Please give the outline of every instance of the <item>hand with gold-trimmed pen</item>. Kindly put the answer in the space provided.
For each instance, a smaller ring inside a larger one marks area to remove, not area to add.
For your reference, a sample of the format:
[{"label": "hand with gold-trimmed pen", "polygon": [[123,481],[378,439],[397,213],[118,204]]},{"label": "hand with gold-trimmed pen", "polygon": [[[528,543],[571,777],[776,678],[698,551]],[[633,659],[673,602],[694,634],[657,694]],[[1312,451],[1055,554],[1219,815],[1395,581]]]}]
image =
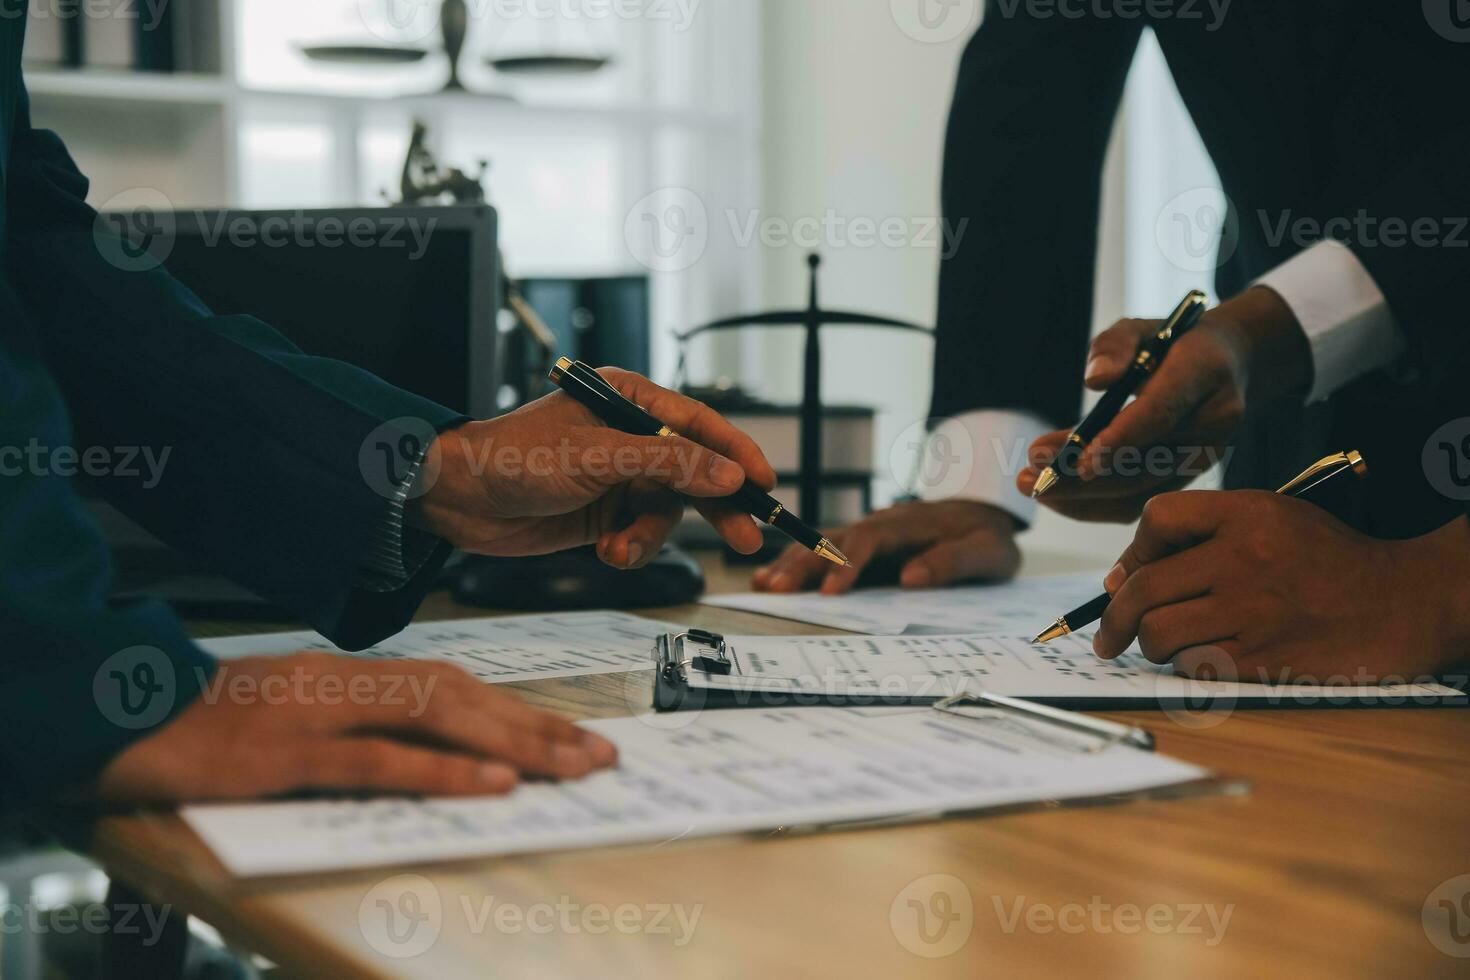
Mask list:
[{"label": "hand with gold-trimmed pen", "polygon": [[1094,651],[1103,659],[1115,659],[1137,639],[1144,657],[1184,674],[1265,683],[1373,684],[1412,681],[1459,672],[1470,659],[1470,599],[1463,585],[1470,572],[1470,522],[1462,516],[1421,537],[1402,540],[1375,539],[1352,529],[1321,508],[1299,499],[1258,491],[1200,491],[1161,495],[1150,502],[1134,540],[1105,581],[1112,598],[1094,639]]},{"label": "hand with gold-trimmed pen", "polygon": [[[1278,495],[1308,498],[1334,479],[1344,474],[1351,474],[1360,478],[1367,477],[1367,464],[1361,454],[1354,450],[1327,456],[1312,465],[1276,491]],[[1035,637],[1032,643],[1046,643],[1096,623],[1104,617],[1111,604],[1112,594],[1122,582],[1117,576],[1125,567],[1120,562],[1104,580],[1105,592],[1061,616]]]},{"label": "hand with gold-trimmed pen", "polygon": [[775,473],[755,443],[712,409],[630,372],[605,367],[600,373],[621,396],[648,407],[685,435],[675,438],[630,434],[611,426],[563,392],[555,392],[506,415],[447,430],[431,444],[405,512],[408,522],[473,553],[513,557],[546,553],[596,543],[598,557],[613,567],[634,568],[652,560],[691,502],[733,549],[746,554],[759,550],[763,538],[751,515],[728,501],[748,480],[774,487]]},{"label": "hand with gold-trimmed pen", "polygon": [[[550,371],[550,379],[566,394],[613,428],[637,436],[676,440],[682,439],[679,433],[607,382],[600,374],[581,362],[561,357]],[[720,505],[758,518],[769,526],[774,527],[823,560],[839,566],[849,566],[848,560],[832,541],[800,520],[758,483],[747,478],[734,492],[720,501]]]},{"label": "hand with gold-trimmed pen", "polygon": [[1110,425],[1129,400],[1158,369],[1174,344],[1182,339],[1198,322],[1206,307],[1206,294],[1196,290],[1190,292],[1170,316],[1156,326],[1148,326],[1139,338],[1121,374],[1107,388],[1101,399],[1069,434],[1052,459],[1038,475],[1030,494],[1038,498],[1062,482],[1077,478],[1079,465],[1091,442]]},{"label": "hand with gold-trimmed pen", "polygon": [[[1137,519],[1150,496],[1181,488],[1223,460],[1249,406],[1282,397],[1304,395],[1312,382],[1312,362],[1309,341],[1290,308],[1273,290],[1257,286],[1202,314],[1197,325],[1176,341],[1131,401],[1091,439],[1077,464],[1077,479],[1059,481],[1037,498],[1043,505],[1073,519],[1127,523]],[[1088,389],[1106,391],[1122,379],[1134,360],[1141,340],[1158,332],[1163,320],[1121,320],[1093,341],[1084,379]],[[1072,434],[1064,430],[1043,436],[1030,447],[1030,467],[1022,471],[1016,482],[1020,492],[1031,495]]]}]

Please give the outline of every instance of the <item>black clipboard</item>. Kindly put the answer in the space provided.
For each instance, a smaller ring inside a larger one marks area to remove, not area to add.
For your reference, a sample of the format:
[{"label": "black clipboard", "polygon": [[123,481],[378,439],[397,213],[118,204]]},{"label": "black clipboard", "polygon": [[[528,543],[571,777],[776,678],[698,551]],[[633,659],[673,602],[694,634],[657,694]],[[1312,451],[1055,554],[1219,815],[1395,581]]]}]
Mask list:
[{"label": "black clipboard", "polygon": [[724,690],[689,686],[687,673],[694,669],[716,674],[731,674],[738,666],[737,655],[721,634],[694,628],[677,633],[660,635],[655,642],[654,709],[660,712],[745,707],[766,708],[808,705],[862,707],[877,705],[929,705],[942,712],[963,715],[959,708],[970,706],[998,709],[1024,716],[1026,720],[1063,728],[1088,736],[1093,740],[1088,751],[1097,751],[1120,743],[1150,752],[1155,746],[1154,736],[1144,729],[1065,711],[1043,704],[981,691],[972,687],[914,697],[886,698],[864,695],[848,696],[829,692],[781,690]]},{"label": "black clipboard", "polygon": [[[866,692],[848,694],[810,687],[753,686],[738,690],[704,687],[688,683],[691,671],[717,675],[743,674],[739,654],[722,634],[699,628],[657,636],[653,653],[655,664],[653,707],[657,712],[733,708],[763,708],[810,705],[849,707],[940,704],[962,696],[1053,720],[1081,718],[1067,712],[1084,711],[1152,710],[1210,711],[1211,707],[1189,698],[1155,697],[1151,698],[1010,696],[981,692],[972,685],[946,688],[937,676],[933,690],[897,696]],[[1374,699],[1348,696],[1324,703],[1325,697],[1282,694],[1290,688],[1259,685],[1265,694],[1229,697],[1229,709],[1354,707],[1359,708],[1430,707],[1462,707],[1470,704],[1470,694],[1441,684],[1448,693],[1428,695],[1393,694],[1390,688]],[[1101,719],[1086,719],[1106,725]]]}]

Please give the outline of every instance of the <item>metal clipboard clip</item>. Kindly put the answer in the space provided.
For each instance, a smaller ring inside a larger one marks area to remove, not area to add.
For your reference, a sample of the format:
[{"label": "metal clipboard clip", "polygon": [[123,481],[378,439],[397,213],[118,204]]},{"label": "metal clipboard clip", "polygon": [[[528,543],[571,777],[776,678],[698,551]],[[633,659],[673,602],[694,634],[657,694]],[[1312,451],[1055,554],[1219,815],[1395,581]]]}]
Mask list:
[{"label": "metal clipboard clip", "polygon": [[[710,674],[728,675],[738,668],[738,661],[733,647],[728,644],[722,634],[692,628],[681,632],[660,637],[658,643],[658,671],[667,682],[684,682],[687,678],[687,670],[691,668]],[[707,652],[690,652],[686,649],[692,643],[704,648]]]},{"label": "metal clipboard clip", "polygon": [[653,691],[653,708],[661,712],[674,711],[684,707],[701,707],[704,703],[704,692],[689,687],[688,678],[691,669],[717,675],[729,675],[740,670],[736,653],[721,634],[699,629],[689,629],[678,633],[657,635],[654,648],[655,667]]},{"label": "metal clipboard clip", "polygon": [[1012,711],[1031,720],[1062,727],[1091,736],[1095,742],[1079,750],[1086,755],[1101,752],[1117,745],[1125,745],[1151,752],[1155,745],[1154,737],[1144,729],[1057,708],[1031,701],[986,692],[967,686],[966,690],[936,702],[932,706],[934,710],[977,721],[976,717],[959,710],[963,706],[991,707]]}]

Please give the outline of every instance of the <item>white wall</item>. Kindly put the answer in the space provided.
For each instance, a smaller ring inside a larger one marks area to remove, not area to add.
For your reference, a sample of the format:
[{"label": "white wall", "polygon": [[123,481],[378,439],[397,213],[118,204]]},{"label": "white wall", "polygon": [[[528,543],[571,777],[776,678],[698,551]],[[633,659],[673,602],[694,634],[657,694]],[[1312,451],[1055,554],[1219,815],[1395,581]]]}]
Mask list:
[{"label": "white wall", "polygon": [[[763,202],[766,217],[789,222],[832,212],[843,218],[902,219],[915,228],[938,216],[943,135],[959,56],[971,30],[952,40],[930,44],[911,37],[897,24],[890,0],[764,0]],[[927,416],[932,345],[922,338],[849,330],[832,332],[824,350],[824,393],[827,401],[871,404],[881,409],[878,455],[884,470],[879,492],[891,496],[908,477],[908,466],[888,467],[891,446],[909,441],[904,431]],[[825,302],[933,324],[940,249],[931,243],[898,248],[866,247],[823,245]],[[1106,325],[1122,314],[1124,279],[1121,150],[1116,144],[1110,158],[1096,321]],[[1070,523],[1047,513],[1027,536],[1029,548],[1094,553],[1101,564],[1113,560],[1131,537],[1127,528]],[[794,400],[799,395],[801,344],[798,331],[762,342],[758,383],[767,396]],[[763,291],[767,304],[802,304],[805,299],[805,249],[792,245],[763,249]]]},{"label": "white wall", "polygon": [[[922,44],[906,36],[892,19],[888,0],[766,0],[764,28],[763,180],[765,216],[782,222],[825,218],[829,211],[845,221],[898,219],[915,233],[937,217],[942,134],[961,43]],[[851,329],[827,334],[823,391],[828,401],[872,404],[884,410],[880,459],[905,427],[925,417],[932,343],[921,337]],[[824,303],[933,323],[939,250],[934,244],[897,248],[854,244],[848,235],[822,244]],[[803,306],[806,292],[805,247],[763,248],[764,290],[769,303]],[[764,344],[764,379],[775,396],[794,398],[799,394],[801,339],[797,330]],[[879,488],[891,494],[898,486],[888,472]]]}]

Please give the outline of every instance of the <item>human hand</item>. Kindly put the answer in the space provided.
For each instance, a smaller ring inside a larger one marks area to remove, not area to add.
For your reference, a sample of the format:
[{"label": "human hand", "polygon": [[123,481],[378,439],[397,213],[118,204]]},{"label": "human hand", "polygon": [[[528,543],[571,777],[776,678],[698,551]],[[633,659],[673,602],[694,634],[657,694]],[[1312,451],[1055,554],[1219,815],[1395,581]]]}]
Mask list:
[{"label": "human hand", "polygon": [[457,796],[503,794],[513,789],[521,775],[573,779],[615,763],[617,751],[609,742],[558,717],[526,705],[514,695],[481,682],[453,665],[408,660],[370,661],[319,653],[301,653],[285,657],[254,657],[222,662],[201,696],[176,717],[111,760],[96,780],[95,795],[105,803],[172,804],[190,801],[259,798],[306,790]]},{"label": "human hand", "polygon": [[1463,658],[1470,632],[1470,599],[1462,593],[1470,554],[1470,522],[1462,518],[1419,540],[1393,541],[1368,538],[1306,501],[1260,491],[1170,493],[1150,500],[1133,542],[1104,582],[1112,599],[1095,638],[1094,649],[1104,659],[1116,658],[1137,638],[1145,657],[1156,663],[1172,662],[1185,675],[1220,670],[1222,657],[1239,679],[1261,682],[1306,681],[1367,684],[1436,674]]},{"label": "human hand", "polygon": [[862,572],[878,559],[895,559],[903,562],[898,582],[908,588],[939,587],[974,579],[1004,580],[1014,576],[1021,559],[1015,541],[1016,523],[1009,513],[978,501],[952,500],[939,502],[908,502],[879,511],[852,525],[826,535],[850,560],[852,568],[837,567],[798,545],[790,546],[776,561],[753,574],[752,585],[757,591],[796,592],[819,585],[823,594],[834,595],[850,590]]},{"label": "human hand", "polygon": [[432,488],[410,506],[410,519],[467,551],[502,556],[545,554],[596,542],[599,556],[614,567],[633,568],[650,562],[682,516],[687,496],[733,548],[745,554],[759,550],[763,540],[752,516],[720,501],[740,488],[747,476],[767,490],[775,484],[775,473],[756,444],[712,409],[630,372],[605,367],[598,372],[624,395],[683,435],[672,438],[632,436],[608,427],[567,395],[557,391],[505,416],[443,433],[431,446],[426,464],[438,473]]},{"label": "human hand", "polygon": [[[1309,341],[1287,304],[1272,290],[1258,286],[1204,314],[1198,326],[1178,340],[1135,399],[1094,439],[1078,464],[1078,479],[1062,481],[1039,499],[1044,505],[1074,519],[1126,523],[1136,520],[1150,496],[1183,487],[1219,462],[1246,414],[1247,406],[1308,389],[1313,374]],[[1110,388],[1127,370],[1143,337],[1159,328],[1161,321],[1122,319],[1093,341],[1085,374],[1086,387],[1100,391]],[[1030,466],[1017,477],[1018,489],[1029,496],[1042,469],[1054,459],[1070,433],[1060,430],[1039,438],[1030,449]]]}]

